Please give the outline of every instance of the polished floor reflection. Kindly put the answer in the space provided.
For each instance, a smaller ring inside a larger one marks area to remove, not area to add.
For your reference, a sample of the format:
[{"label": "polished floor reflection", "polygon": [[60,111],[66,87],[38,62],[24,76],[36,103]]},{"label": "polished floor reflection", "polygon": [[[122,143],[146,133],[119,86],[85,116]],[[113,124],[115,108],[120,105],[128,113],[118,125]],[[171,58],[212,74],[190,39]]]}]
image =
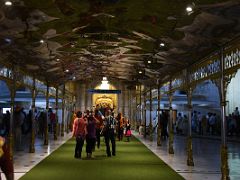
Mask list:
[{"label": "polished floor reflection", "polygon": [[[149,139],[145,139],[141,136],[137,134],[134,135],[138,138],[153,152],[187,180],[203,180],[201,179],[217,180],[221,179],[220,162],[220,150],[221,142],[216,139],[194,138],[193,141],[193,157],[195,165],[194,167],[187,166],[186,141],[186,137],[182,136],[176,136],[174,139],[174,155],[168,154],[168,148],[167,150],[168,142],[166,141],[162,141],[162,146],[157,146],[156,139],[152,142],[149,141]],[[229,142],[228,145],[229,158],[230,178],[234,180],[240,179],[240,171],[239,173],[240,165],[240,143],[234,142]]]}]

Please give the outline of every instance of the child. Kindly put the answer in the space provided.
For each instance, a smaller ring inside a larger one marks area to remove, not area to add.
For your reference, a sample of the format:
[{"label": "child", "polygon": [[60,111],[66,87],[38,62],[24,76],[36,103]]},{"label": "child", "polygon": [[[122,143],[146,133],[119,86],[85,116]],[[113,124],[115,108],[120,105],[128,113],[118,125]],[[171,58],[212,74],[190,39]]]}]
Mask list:
[{"label": "child", "polygon": [[130,141],[131,133],[131,125],[129,120],[127,120],[126,127],[125,135],[127,138],[128,143]]}]

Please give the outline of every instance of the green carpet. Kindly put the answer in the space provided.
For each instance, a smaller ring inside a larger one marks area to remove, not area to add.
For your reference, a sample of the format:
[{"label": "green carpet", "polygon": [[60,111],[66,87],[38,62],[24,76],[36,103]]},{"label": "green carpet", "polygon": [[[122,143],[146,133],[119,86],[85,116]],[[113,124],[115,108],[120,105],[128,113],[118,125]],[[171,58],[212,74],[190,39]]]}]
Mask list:
[{"label": "green carpet", "polygon": [[106,156],[104,143],[102,142],[102,147],[98,149],[93,153],[95,158],[91,160],[86,159],[85,148],[84,146],[83,160],[73,158],[75,145],[75,140],[72,139],[68,141],[55,151],[49,156],[41,162],[25,175],[20,180],[56,180],[54,179],[69,180],[79,179],[86,180],[154,180],[161,179],[165,180],[169,179],[173,180],[184,179],[179,175],[149,150],[139,141],[132,136],[131,142],[117,142],[117,156],[110,158]]}]

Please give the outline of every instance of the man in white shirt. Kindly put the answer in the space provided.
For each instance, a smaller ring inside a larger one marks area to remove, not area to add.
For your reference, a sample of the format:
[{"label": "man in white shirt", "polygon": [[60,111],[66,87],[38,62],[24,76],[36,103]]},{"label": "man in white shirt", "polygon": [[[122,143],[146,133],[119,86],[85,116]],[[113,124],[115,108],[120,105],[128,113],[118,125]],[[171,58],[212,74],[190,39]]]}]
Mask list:
[{"label": "man in white shirt", "polygon": [[239,111],[237,106],[234,111],[234,114],[235,116],[239,116]]}]

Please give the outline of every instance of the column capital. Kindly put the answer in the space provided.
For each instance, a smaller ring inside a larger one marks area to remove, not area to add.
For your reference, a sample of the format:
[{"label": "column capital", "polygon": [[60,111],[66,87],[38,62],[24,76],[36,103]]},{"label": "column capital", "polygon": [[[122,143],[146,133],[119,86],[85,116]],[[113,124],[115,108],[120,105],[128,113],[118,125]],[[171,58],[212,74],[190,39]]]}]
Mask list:
[{"label": "column capital", "polygon": [[221,101],[221,106],[226,106],[227,102],[226,104],[226,101]]}]

